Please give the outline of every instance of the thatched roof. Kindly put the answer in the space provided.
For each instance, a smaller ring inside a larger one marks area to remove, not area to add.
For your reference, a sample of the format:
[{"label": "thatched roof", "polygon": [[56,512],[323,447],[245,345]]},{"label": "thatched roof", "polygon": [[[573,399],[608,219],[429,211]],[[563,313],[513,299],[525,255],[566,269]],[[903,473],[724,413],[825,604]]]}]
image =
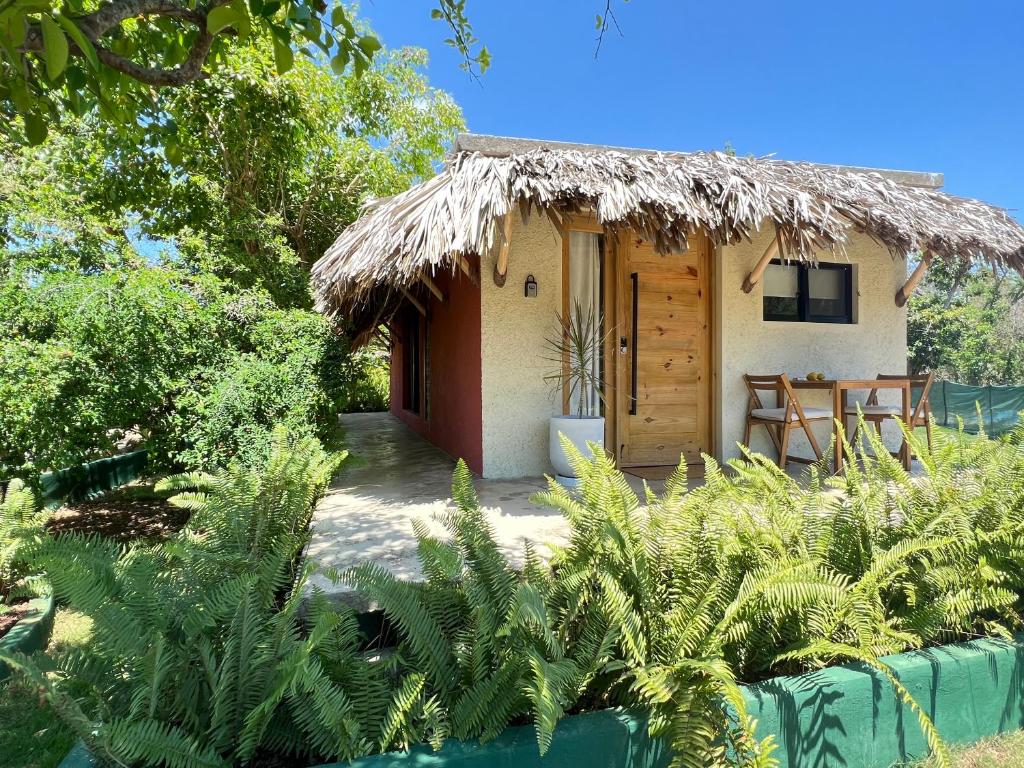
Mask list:
[{"label": "thatched roof", "polygon": [[630,228],[653,240],[663,252],[685,247],[687,236],[702,229],[719,245],[750,239],[761,227],[775,225],[785,257],[813,261],[820,251],[842,252],[850,231],[867,233],[898,257],[927,250],[933,259],[986,261],[1020,270],[1024,267],[1024,229],[1001,208],[936,191],[934,175],[846,168],[764,158],[737,157],[718,152],[660,153],[569,145],[546,145],[520,140],[498,143],[463,136],[448,162],[436,176],[396,196],[368,203],[360,219],[347,228],[313,268],[313,286],[320,310],[350,316],[364,324],[377,321],[381,304],[425,275],[456,268],[458,255],[488,253],[502,237],[501,222],[515,208],[527,213],[549,208],[559,213],[591,211],[608,230]]}]

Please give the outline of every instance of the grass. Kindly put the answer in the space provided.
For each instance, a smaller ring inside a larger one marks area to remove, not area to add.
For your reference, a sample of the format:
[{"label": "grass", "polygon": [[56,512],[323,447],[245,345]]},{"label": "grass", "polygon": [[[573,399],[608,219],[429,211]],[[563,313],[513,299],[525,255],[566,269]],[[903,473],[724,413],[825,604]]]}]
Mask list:
[{"label": "grass", "polygon": [[[17,680],[0,684],[0,752],[0,768],[53,768],[59,764],[74,742],[74,736],[56,717],[47,705],[41,703],[37,692]],[[53,655],[89,643],[91,627],[89,618],[64,608],[57,610],[49,652]]]},{"label": "grass", "polygon": [[[1024,768],[1024,730],[985,739],[968,747],[959,747],[952,749],[952,768]],[[929,759],[918,764],[917,768],[936,768],[936,761]]]}]

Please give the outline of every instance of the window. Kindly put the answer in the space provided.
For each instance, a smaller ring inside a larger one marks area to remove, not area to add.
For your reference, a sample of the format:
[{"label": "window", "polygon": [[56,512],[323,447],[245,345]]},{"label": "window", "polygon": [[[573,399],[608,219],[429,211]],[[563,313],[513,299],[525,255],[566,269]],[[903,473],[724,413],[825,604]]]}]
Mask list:
[{"label": "window", "polygon": [[402,333],[403,397],[402,407],[406,410],[417,414],[421,413],[421,400],[423,385],[423,339],[421,318],[417,312],[408,312]]},{"label": "window", "polygon": [[764,280],[763,319],[769,321],[836,323],[853,323],[853,266],[846,264],[820,263],[816,266],[794,263],[785,263],[777,260],[771,262],[765,271]]},{"label": "window", "polygon": [[602,343],[604,336],[603,322],[604,290],[604,241],[602,235],[590,232],[572,231],[569,236],[568,273],[565,277],[569,284],[568,306],[563,309],[571,314],[577,301],[586,317],[590,317],[595,324],[589,333],[594,347],[591,358],[590,384],[581,391],[571,392],[568,413],[580,411],[594,415],[603,414],[601,394],[592,383],[603,381],[604,350]]}]

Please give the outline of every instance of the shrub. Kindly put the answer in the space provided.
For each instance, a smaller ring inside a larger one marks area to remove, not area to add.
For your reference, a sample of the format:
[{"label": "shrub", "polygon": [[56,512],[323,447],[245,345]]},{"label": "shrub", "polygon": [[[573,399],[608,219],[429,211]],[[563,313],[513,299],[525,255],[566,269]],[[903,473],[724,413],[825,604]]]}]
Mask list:
[{"label": "shrub", "polygon": [[0,296],[0,351],[6,364],[4,382],[0,387],[0,463],[42,470],[70,465],[112,452],[117,430],[140,428],[147,433],[170,429],[174,422],[168,411],[174,393],[187,387],[193,370],[217,363],[230,337],[231,327],[214,308],[219,295],[216,284],[186,279],[166,269],[143,268],[86,275],[72,273],[51,275],[36,281],[26,276],[5,283]]},{"label": "shrub", "polygon": [[267,296],[257,291],[239,292],[216,280],[189,276],[164,267],[140,267],[86,275],[70,273],[8,281],[0,290],[0,360],[5,374],[0,383],[0,464],[19,474],[66,466],[111,453],[123,431],[139,432],[149,448],[151,466],[198,468],[224,463],[235,457],[257,463],[265,457],[272,425],[283,422],[293,429],[331,441],[346,386],[357,386],[343,377],[347,356],[344,340],[326,318],[304,310],[279,310]]},{"label": "shrub", "polygon": [[390,371],[388,350],[381,342],[374,342],[350,353],[340,371],[342,395],[339,410],[345,413],[360,413],[386,411],[389,407],[390,397]]}]

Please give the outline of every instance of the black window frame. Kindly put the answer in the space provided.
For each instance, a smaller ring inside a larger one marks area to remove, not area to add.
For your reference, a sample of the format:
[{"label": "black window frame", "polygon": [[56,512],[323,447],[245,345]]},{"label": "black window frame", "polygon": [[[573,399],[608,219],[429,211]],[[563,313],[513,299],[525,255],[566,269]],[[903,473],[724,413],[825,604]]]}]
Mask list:
[{"label": "black window frame", "polygon": [[[771,261],[769,265],[790,267],[798,269],[797,296],[797,317],[769,313],[764,305],[765,295],[762,296],[762,317],[765,322],[798,322],[840,324],[854,324],[853,283],[853,265],[824,262],[814,265],[798,262],[776,259]],[[844,278],[844,285],[846,313],[841,316],[815,314],[810,310],[809,276],[811,269],[825,269],[842,271]]]}]

